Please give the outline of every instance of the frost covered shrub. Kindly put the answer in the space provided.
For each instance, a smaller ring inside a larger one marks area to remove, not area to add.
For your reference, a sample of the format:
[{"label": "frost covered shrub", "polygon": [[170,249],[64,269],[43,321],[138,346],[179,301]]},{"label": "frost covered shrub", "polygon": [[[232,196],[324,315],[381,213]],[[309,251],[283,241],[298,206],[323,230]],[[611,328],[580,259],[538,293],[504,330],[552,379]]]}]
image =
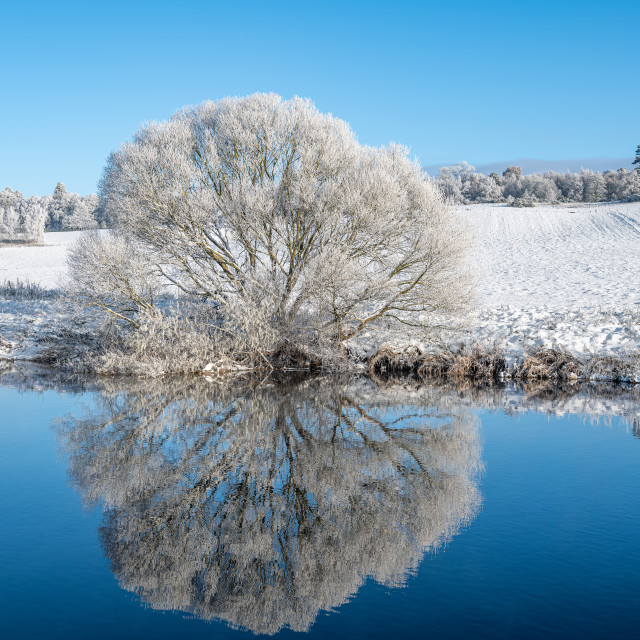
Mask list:
[{"label": "frost covered shrub", "polygon": [[225,346],[214,332],[208,332],[198,318],[166,316],[160,312],[153,313],[143,312],[137,316],[139,324],[138,330],[125,330],[103,340],[103,348],[96,358],[96,353],[88,354],[82,361],[74,363],[75,369],[99,373],[155,377],[167,374],[186,374],[202,371],[209,363],[219,361],[225,352]]},{"label": "frost covered shrub", "polygon": [[69,291],[72,297],[87,309],[98,309],[109,313],[111,317],[138,327],[138,315],[143,312],[153,315],[156,311],[155,299],[162,291],[156,271],[141,245],[120,234],[107,232],[97,233],[89,233],[82,235],[77,243],[70,249],[67,260],[71,283]]},{"label": "frost covered shrub", "polygon": [[507,200],[507,205],[513,207],[519,208],[528,207],[535,207],[535,201],[529,197],[522,197],[514,198],[510,196]]},{"label": "frost covered shrub", "polygon": [[39,199],[34,196],[26,199],[22,198],[20,192],[13,192],[9,189],[5,189],[0,198],[0,242],[23,242],[32,243],[43,242],[46,212]]},{"label": "frost covered shrub", "polygon": [[18,279],[14,282],[9,280],[0,283],[0,299],[29,300],[40,300],[56,298],[58,295],[58,291],[45,288],[38,284],[28,280],[22,281]]},{"label": "frost covered shrub", "polygon": [[387,347],[380,349],[368,362],[370,375],[375,379],[390,379],[411,376],[423,381],[436,377],[465,378],[488,381],[497,380],[506,370],[506,360],[496,346],[490,347],[477,344],[461,345],[456,349],[425,353],[415,348],[405,349],[399,352]]},{"label": "frost covered shrub", "polygon": [[478,202],[492,202],[502,199],[502,190],[498,182],[493,178],[480,173],[474,172],[474,167],[465,162],[441,168],[437,184],[446,201],[456,204]]},{"label": "frost covered shrub", "polygon": [[[244,98],[225,99],[185,109],[166,122],[146,126],[109,158],[101,185],[101,203],[107,217],[115,222],[119,237],[137,248],[133,271],[154,275],[156,287],[169,287],[213,307],[232,334],[240,322],[254,324],[254,332],[274,330],[280,342],[343,342],[373,325],[424,325],[430,314],[458,308],[467,297],[462,263],[467,242],[458,220],[447,209],[435,185],[401,147],[373,148],[360,145],[346,122],[320,113],[309,101],[258,94]],[[89,254],[78,253],[73,272],[81,298],[110,313],[110,301],[124,301],[126,321],[135,321],[135,306],[127,307],[135,288],[128,288],[125,275],[102,268]]]}]

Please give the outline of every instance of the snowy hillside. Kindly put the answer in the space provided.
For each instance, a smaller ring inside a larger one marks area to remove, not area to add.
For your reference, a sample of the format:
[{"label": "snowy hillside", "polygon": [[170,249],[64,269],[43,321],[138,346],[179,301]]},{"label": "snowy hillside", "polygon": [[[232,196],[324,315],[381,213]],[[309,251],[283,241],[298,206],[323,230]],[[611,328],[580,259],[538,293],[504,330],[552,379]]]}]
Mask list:
[{"label": "snowy hillside", "polygon": [[499,205],[476,205],[459,207],[474,227],[477,241],[472,263],[479,280],[473,339],[486,342],[495,340],[514,355],[524,348],[544,343],[562,345],[576,354],[601,353],[621,353],[640,350],[640,203],[626,204],[539,206],[531,208],[511,208]]},{"label": "snowy hillside", "polygon": [[640,307],[640,203],[616,205],[589,205],[539,206],[531,208],[513,208],[497,205],[477,205],[461,207],[475,226],[478,245],[474,263],[481,280],[479,295],[483,304],[490,306],[509,305],[524,307],[545,306],[556,309],[595,307],[614,309],[630,306]]}]

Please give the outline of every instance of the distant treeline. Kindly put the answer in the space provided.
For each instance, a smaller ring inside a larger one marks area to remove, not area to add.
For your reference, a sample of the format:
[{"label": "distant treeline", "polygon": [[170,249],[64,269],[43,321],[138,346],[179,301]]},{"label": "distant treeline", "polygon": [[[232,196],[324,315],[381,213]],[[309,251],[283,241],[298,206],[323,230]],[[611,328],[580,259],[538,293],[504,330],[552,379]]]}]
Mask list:
[{"label": "distant treeline", "polygon": [[64,231],[106,227],[106,221],[102,210],[99,206],[98,196],[94,194],[83,196],[68,192],[64,184],[60,181],[56,186],[53,195],[24,197],[21,192],[7,187],[4,191],[0,191],[0,242],[42,242],[44,231]]},{"label": "distant treeline", "polygon": [[531,206],[537,203],[628,201],[640,200],[640,169],[629,171],[623,168],[602,173],[584,169],[577,173],[557,173],[552,171],[542,174],[523,175],[521,167],[508,167],[502,174],[492,173],[488,176],[474,171],[474,167],[465,162],[455,165],[442,168],[439,175],[436,179],[445,197],[456,204],[504,202],[513,206]]}]

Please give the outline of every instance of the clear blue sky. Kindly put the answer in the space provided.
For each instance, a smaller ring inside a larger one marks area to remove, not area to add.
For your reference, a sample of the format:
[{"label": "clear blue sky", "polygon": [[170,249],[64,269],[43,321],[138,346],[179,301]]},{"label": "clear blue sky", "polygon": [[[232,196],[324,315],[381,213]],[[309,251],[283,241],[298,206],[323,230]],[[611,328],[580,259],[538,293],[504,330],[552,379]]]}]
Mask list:
[{"label": "clear blue sky", "polygon": [[378,145],[394,140],[408,145],[423,165],[464,160],[477,164],[523,157],[551,159],[632,156],[640,137],[640,2],[629,0],[614,2],[433,2],[277,2],[187,1],[159,2],[4,2],[1,9],[0,50],[0,185],[20,189],[25,195],[50,193],[59,179],[72,191],[84,194],[95,191],[107,154],[127,139],[144,121],[166,119],[181,106],[226,96],[272,91],[282,95],[310,97],[320,109],[349,121],[362,143]]}]

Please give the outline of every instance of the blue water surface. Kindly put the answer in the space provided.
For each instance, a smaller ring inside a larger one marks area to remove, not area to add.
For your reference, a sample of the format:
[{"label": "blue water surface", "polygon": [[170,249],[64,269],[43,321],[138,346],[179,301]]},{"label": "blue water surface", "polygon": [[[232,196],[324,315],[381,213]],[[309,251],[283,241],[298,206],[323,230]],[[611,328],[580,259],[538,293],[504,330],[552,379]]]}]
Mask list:
[{"label": "blue water surface", "polygon": [[[481,502],[471,517],[458,524],[439,549],[427,551],[416,570],[409,567],[404,586],[385,585],[369,577],[349,600],[330,611],[320,610],[305,635],[314,638],[345,638],[432,637],[436,638],[637,637],[640,626],[638,591],[640,584],[640,442],[627,421],[615,417],[597,422],[581,415],[550,416],[532,411],[514,415],[471,407],[478,425],[482,459],[474,480]],[[80,419],[94,411],[100,392],[27,391],[0,387],[0,529],[2,578],[0,582],[1,632],[3,638],[235,638],[253,635],[251,630],[231,628],[226,622],[201,620],[193,613],[153,610],[138,593],[121,587],[99,530],[104,526],[103,504],[91,506],[70,476],[68,451],[58,424],[62,416]],[[304,635],[281,627],[276,635],[284,637]],[[394,420],[404,409],[393,408]]]}]

